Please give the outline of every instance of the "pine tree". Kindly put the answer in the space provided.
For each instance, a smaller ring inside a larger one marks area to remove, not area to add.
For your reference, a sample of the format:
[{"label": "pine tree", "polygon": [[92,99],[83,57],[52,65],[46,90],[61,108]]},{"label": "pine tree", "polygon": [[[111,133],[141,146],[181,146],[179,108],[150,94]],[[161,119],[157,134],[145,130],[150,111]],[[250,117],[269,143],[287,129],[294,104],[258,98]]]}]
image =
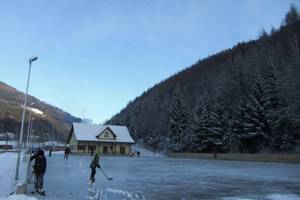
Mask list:
[{"label": "pine tree", "polygon": [[243,102],[244,104],[240,106],[243,113],[243,122],[242,126],[243,133],[239,134],[240,141],[242,146],[241,151],[250,151],[251,153],[255,153],[265,145],[269,144],[270,129],[269,122],[267,118],[266,106],[267,106],[269,100],[264,87],[264,83],[262,78],[260,74],[257,74],[255,78],[250,86],[250,93],[247,98],[245,98]]},{"label": "pine tree", "polygon": [[192,151],[199,152],[203,152],[207,151],[207,145],[202,141],[206,140],[208,133],[207,134],[208,120],[208,116],[207,105],[202,105],[195,114],[195,117],[191,127],[192,131],[191,143],[190,141]]},{"label": "pine tree", "polygon": [[247,136],[245,128],[246,118],[246,111],[245,107],[246,103],[244,99],[242,98],[238,105],[234,114],[234,118],[232,124],[232,139],[234,146],[233,144],[233,149],[240,151],[238,152],[243,152],[245,145],[244,147],[245,138],[247,141]]},{"label": "pine tree", "polygon": [[184,105],[182,101],[175,95],[173,100],[174,102],[170,112],[169,127],[169,141],[170,139],[169,149],[176,152],[181,151],[181,152],[185,150],[185,142],[187,138],[187,134],[189,130],[190,124],[190,115],[188,110]]},{"label": "pine tree", "polygon": [[268,98],[266,103],[265,108],[267,112],[267,116],[270,126],[271,134],[270,139],[272,147],[278,150],[291,150],[293,147],[293,141],[291,133],[293,133],[293,128],[294,128],[293,124],[289,118],[289,114],[288,113],[292,110],[287,105],[287,104],[281,96],[280,93],[279,75],[273,63],[269,61],[267,69],[264,73],[265,81],[265,85],[266,95]]},{"label": "pine tree", "polygon": [[242,101],[241,105],[239,107],[238,116],[239,118],[235,120],[233,132],[234,130],[235,134],[239,141],[239,152],[248,152],[255,153],[262,148],[265,143],[266,139],[266,135],[265,131],[266,127],[265,125],[266,119],[263,108],[253,96],[251,96],[246,100]]},{"label": "pine tree", "polygon": [[228,151],[230,148],[231,133],[230,126],[230,121],[227,115],[227,113],[222,105],[216,103],[216,105],[206,106],[204,113],[202,110],[201,116],[199,116],[193,125],[193,131],[195,136],[196,142],[196,146],[198,151],[209,152],[220,151],[218,152]]},{"label": "pine tree", "polygon": [[285,19],[285,23],[286,25],[293,24],[296,22],[298,22],[300,20],[300,16],[297,9],[295,5],[291,5],[289,12],[286,14]]}]

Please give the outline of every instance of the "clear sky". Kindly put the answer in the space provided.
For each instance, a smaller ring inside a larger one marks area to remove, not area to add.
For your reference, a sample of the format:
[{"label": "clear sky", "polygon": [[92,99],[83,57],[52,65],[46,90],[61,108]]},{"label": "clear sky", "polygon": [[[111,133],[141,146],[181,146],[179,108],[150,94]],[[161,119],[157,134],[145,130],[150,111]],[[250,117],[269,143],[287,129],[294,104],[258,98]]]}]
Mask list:
[{"label": "clear sky", "polygon": [[300,9],[300,0],[129,0],[33,0],[19,1],[1,0],[0,7],[0,80],[22,91],[25,90],[29,56],[35,55],[40,58],[33,65],[29,93],[41,100],[56,106],[76,116],[91,119],[96,123],[102,122],[118,112],[131,100],[156,83],[166,78],[180,70],[191,65],[201,58],[214,54],[223,49],[231,47],[238,42],[257,38],[259,32],[263,27],[268,32],[272,26],[278,29],[292,2]]}]

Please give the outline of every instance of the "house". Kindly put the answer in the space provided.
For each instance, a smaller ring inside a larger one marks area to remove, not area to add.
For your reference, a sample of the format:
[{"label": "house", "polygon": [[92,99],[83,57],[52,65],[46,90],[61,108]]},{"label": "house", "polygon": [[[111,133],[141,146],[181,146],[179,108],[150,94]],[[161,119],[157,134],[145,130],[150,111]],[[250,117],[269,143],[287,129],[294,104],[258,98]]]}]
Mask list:
[{"label": "house", "polygon": [[72,150],[76,152],[90,152],[92,149],[96,152],[103,154],[130,154],[131,150],[131,145],[135,143],[131,136],[126,126],[105,125],[101,125],[84,123],[73,123],[69,135],[67,142]]}]

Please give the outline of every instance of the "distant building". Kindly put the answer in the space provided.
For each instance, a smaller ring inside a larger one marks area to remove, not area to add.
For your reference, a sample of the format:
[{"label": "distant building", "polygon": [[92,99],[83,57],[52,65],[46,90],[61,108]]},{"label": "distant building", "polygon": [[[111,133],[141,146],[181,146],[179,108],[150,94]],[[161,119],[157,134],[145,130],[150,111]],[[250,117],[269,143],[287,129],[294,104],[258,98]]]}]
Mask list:
[{"label": "distant building", "polygon": [[131,145],[136,142],[132,138],[126,126],[102,125],[83,123],[73,123],[72,128],[71,128],[67,142],[70,146],[73,151],[82,152],[89,152],[93,149],[95,152],[99,152],[102,154],[130,154],[131,150]]}]

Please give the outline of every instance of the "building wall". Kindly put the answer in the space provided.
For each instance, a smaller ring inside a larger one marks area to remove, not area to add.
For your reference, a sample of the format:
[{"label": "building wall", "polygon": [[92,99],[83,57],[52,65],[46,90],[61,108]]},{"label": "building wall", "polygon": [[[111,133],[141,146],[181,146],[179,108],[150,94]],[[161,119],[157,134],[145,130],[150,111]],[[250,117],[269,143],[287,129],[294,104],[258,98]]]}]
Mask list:
[{"label": "building wall", "polygon": [[76,149],[78,152],[87,153],[91,151],[91,148],[95,149],[94,150],[94,152],[98,152],[101,154],[123,154],[127,155],[130,154],[131,150],[131,144],[125,143],[118,143],[100,142],[93,142],[79,141]]},{"label": "building wall", "polygon": [[74,134],[72,134],[72,136],[69,142],[70,148],[73,150],[77,150],[77,141]]}]

